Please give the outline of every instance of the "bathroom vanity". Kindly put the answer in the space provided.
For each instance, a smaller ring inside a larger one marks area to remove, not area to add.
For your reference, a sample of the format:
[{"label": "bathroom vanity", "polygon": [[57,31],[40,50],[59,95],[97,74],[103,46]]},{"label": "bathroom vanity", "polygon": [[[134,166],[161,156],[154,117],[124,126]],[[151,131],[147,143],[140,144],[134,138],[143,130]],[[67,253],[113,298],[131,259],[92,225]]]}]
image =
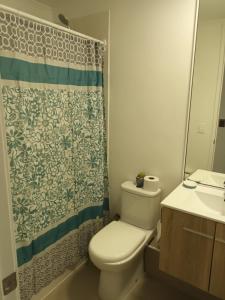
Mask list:
[{"label": "bathroom vanity", "polygon": [[161,213],[162,219],[162,230],[160,246],[160,261],[159,266],[160,270],[165,272],[213,295],[221,299],[225,299],[225,214],[224,189],[215,188],[199,185],[194,189],[188,189],[181,184],[161,203],[162,207]]}]

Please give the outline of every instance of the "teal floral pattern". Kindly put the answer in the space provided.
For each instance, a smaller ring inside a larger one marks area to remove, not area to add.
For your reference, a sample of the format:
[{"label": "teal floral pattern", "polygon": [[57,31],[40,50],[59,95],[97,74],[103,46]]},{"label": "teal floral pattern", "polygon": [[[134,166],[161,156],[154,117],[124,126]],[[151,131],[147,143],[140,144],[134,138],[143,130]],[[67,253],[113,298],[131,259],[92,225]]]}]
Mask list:
[{"label": "teal floral pattern", "polygon": [[88,92],[79,90],[70,91],[49,89],[45,90],[30,88],[14,88],[5,85],[2,90],[7,132],[7,140],[10,163],[10,170],[14,220],[16,224],[16,238],[17,242],[34,240],[42,231],[69,216],[77,213],[85,207],[101,205],[104,198],[105,154],[105,141],[104,128],[103,99],[101,91],[92,91]]},{"label": "teal floral pattern", "polygon": [[5,116],[6,140],[7,141],[11,195],[11,201],[15,226],[19,283],[21,300],[30,300],[32,296],[63,272],[67,267],[77,265],[87,257],[88,244],[91,238],[109,219],[107,189],[108,189],[103,87],[103,47],[102,43],[80,37],[71,31],[68,33],[50,24],[46,25],[7,10],[7,8],[0,8],[0,88]]}]

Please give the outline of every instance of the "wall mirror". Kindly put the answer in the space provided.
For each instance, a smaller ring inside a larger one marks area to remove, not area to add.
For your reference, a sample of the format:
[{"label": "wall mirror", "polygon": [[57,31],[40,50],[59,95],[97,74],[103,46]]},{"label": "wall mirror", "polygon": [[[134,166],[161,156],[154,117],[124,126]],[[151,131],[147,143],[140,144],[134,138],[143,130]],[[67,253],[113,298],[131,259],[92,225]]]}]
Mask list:
[{"label": "wall mirror", "polygon": [[[188,135],[187,150],[185,169],[185,177],[187,177],[197,170],[201,169],[221,173],[225,173],[225,78],[224,74],[225,58],[225,0],[200,0],[195,56],[190,114]],[[220,181],[220,185],[225,181]]]}]

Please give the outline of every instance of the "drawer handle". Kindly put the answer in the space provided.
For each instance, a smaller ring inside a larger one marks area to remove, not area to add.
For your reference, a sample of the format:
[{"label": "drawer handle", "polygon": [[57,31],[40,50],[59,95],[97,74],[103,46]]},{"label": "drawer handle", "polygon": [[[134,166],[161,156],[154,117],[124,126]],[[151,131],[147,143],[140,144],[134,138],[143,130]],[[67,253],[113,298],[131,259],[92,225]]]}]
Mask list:
[{"label": "drawer handle", "polygon": [[216,238],[215,241],[220,243],[225,244],[225,240],[218,238]]},{"label": "drawer handle", "polygon": [[189,233],[191,233],[205,238],[213,240],[214,238],[215,237],[207,234],[206,234],[193,230],[186,227],[183,227],[183,230]]}]

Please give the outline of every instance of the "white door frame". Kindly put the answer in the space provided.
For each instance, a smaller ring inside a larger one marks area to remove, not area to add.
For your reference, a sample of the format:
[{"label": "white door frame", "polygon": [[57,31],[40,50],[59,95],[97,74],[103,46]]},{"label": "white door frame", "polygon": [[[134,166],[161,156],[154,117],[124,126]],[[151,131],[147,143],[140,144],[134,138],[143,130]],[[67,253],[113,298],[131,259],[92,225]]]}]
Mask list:
[{"label": "white door frame", "polygon": [[5,296],[3,295],[2,282],[3,279],[12,273],[17,271],[16,247],[14,234],[12,210],[11,201],[11,193],[9,183],[9,164],[7,152],[4,119],[4,115],[1,91],[1,86],[0,89],[0,300],[20,300],[18,285],[17,283],[17,289]]}]

